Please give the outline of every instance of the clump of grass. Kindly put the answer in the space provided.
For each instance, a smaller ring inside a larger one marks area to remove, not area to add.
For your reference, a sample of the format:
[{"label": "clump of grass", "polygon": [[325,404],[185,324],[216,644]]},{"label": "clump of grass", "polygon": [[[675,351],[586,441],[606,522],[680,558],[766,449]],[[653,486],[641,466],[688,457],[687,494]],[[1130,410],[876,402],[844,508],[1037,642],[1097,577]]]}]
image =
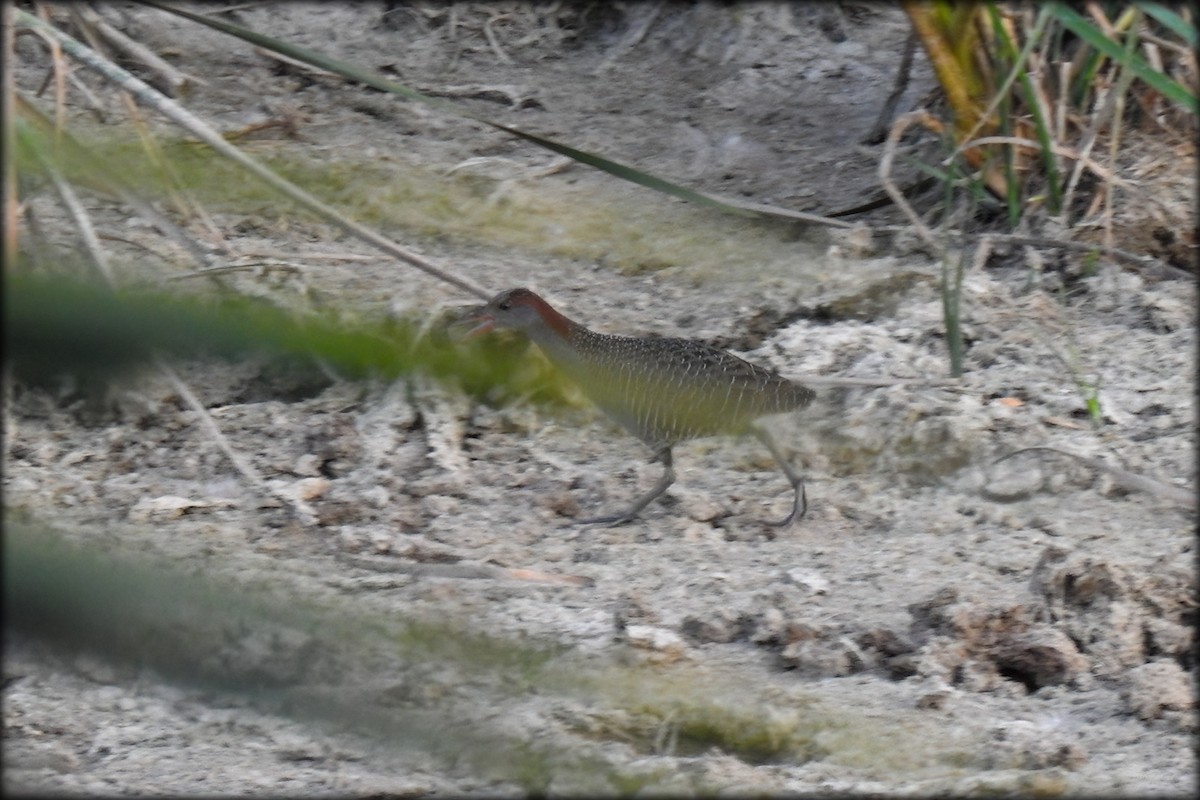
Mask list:
[{"label": "clump of grass", "polygon": [[693,702],[665,706],[660,704],[647,705],[630,709],[643,725],[634,727],[635,740],[645,752],[664,752],[685,757],[701,755],[715,748],[735,756],[750,764],[786,763],[802,763],[823,756],[823,751],[816,744],[815,737],[828,722],[820,719],[801,720],[799,714],[763,714],[761,708],[752,712],[715,702]]},{"label": "clump of grass", "polygon": [[1021,8],[991,2],[967,5],[941,2],[905,6],[915,31],[929,56],[951,114],[946,129],[954,151],[940,166],[944,177],[979,198],[984,189],[1004,210],[1003,221],[1012,229],[1036,213],[1055,218],[1063,230],[1101,215],[1105,246],[1113,247],[1112,220],[1115,194],[1126,185],[1118,178],[1121,131],[1129,127],[1170,132],[1194,132],[1197,124],[1197,87],[1200,82],[1195,54],[1196,31],[1190,8],[1171,9],[1151,3],[1129,6],[1106,3],[1088,4],[1085,17],[1064,3]]},{"label": "clump of grass", "polygon": [[[1182,147],[1183,165],[1174,156],[1181,152],[1176,140],[1191,141],[1196,134],[1200,80],[1195,52],[1197,34],[1191,8],[1143,4],[1089,3],[1082,14],[1061,2],[1030,6],[936,2],[904,6],[942,88],[949,119],[913,114],[903,125],[918,121],[941,136],[949,153],[937,165],[920,167],[941,182],[945,193],[926,210],[964,232],[1008,230],[1025,236],[1044,233],[1041,244],[1074,240],[1136,260],[1136,250],[1166,255],[1169,266],[1194,271],[1194,258],[1157,231],[1195,228],[1191,188],[1177,190],[1181,182],[1167,183],[1176,195],[1165,199],[1141,187],[1136,177],[1147,166],[1128,154],[1157,134],[1156,158],[1170,160],[1183,175],[1194,174],[1195,147]],[[966,257],[935,246],[941,256],[944,317],[952,376],[962,374],[961,291]],[[1100,419],[1098,381],[1076,382],[1093,419]],[[928,243],[930,233],[911,209],[906,211]],[[979,267],[989,258],[986,240],[975,253]],[[898,121],[892,140],[904,129]]]}]

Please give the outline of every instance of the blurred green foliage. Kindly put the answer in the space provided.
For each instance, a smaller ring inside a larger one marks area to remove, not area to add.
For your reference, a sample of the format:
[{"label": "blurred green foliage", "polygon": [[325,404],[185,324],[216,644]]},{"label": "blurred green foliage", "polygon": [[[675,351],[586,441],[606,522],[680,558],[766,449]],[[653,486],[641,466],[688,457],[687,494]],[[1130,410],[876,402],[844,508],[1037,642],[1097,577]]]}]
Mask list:
[{"label": "blurred green foliage", "polygon": [[64,372],[102,380],[148,363],[154,356],[238,359],[257,354],[317,359],[349,380],[370,377],[389,379],[412,374],[426,374],[479,398],[498,403],[517,397],[548,404],[563,402],[562,382],[549,367],[541,368],[523,342],[496,337],[462,338],[449,319],[424,332],[416,320],[382,319],[348,322],[318,311],[301,316],[261,301],[233,294],[199,296],[131,286],[112,289],[98,282],[17,272],[5,279],[5,357],[19,378],[42,381]]}]

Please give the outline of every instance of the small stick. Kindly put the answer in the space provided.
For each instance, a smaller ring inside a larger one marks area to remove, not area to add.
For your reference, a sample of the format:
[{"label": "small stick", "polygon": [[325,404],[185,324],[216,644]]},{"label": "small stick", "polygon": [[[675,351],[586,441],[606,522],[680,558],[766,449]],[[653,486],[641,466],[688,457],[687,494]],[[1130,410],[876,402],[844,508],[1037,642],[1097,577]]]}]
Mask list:
[{"label": "small stick", "polygon": [[[315,514],[300,500],[270,489],[266,482],[241,455],[234,450],[202,403],[172,368],[156,356],[154,362],[186,404],[196,413],[212,439],[242,476],[256,488],[272,494],[288,504],[303,524],[310,525],[317,522]],[[109,286],[115,286],[114,278],[94,228],[78,197],[52,164],[42,158],[43,163],[70,215],[80,231],[85,247],[97,270]]]},{"label": "small stick", "polygon": [[928,386],[933,387],[962,386],[962,379],[884,378],[885,377],[872,378],[813,376],[802,376],[794,376],[795,381],[807,386],[887,387],[894,386]]},{"label": "small stick", "polygon": [[874,124],[866,135],[860,140],[860,144],[879,144],[885,140],[888,129],[888,124],[894,114],[896,106],[908,87],[913,59],[915,54],[918,38],[915,30],[911,30],[906,41],[892,92],[888,96]]},{"label": "small stick", "polygon": [[[1044,8],[1039,14],[1023,48],[1001,86],[993,94],[992,99],[988,106],[978,117],[975,124],[960,140],[965,142],[975,137],[999,106],[1010,90],[1014,82],[1027,71],[1026,64],[1034,47],[1042,38],[1042,32],[1052,16]],[[960,144],[944,163],[949,164],[960,154],[969,149],[969,144]]]},{"label": "small stick", "polygon": [[594,72],[599,73],[608,69],[628,50],[641,42],[660,13],[663,6],[663,0],[661,0],[644,13],[636,28],[630,31],[626,35],[609,53]]},{"label": "small stick", "polygon": [[[1105,98],[1104,104],[1094,115],[1088,128],[1083,137],[1083,144],[1078,150],[1085,158],[1089,156],[1097,141],[1099,133],[1112,114],[1116,104],[1118,92],[1110,90]],[[1076,161],[1063,196],[1062,206],[1065,224],[1070,221],[1066,219],[1072,204],[1072,200],[1083,171],[1084,160]]]},{"label": "small stick", "polygon": [[341,214],[335,209],[256,161],[229,143],[218,133],[182,106],[158,92],[147,84],[61,31],[20,9],[15,9],[16,17],[20,24],[46,33],[56,39],[68,54],[133,95],[140,103],[152,107],[195,135],[212,148],[309,210],[348,233],[421,270],[484,300],[489,299],[493,294],[468,280],[454,275],[421,256],[400,246],[373,230]]},{"label": "small stick", "polygon": [[242,271],[247,271],[261,269],[268,270],[273,268],[279,271],[286,270],[293,273],[298,273],[304,271],[301,265],[278,261],[274,262],[256,261],[255,262],[219,265],[184,273],[167,276],[163,281],[170,282],[199,277],[210,277],[214,275],[225,274]]},{"label": "small stick", "polygon": [[577,586],[589,586],[595,582],[586,576],[556,574],[521,568],[506,568],[484,563],[467,562],[463,563],[422,563],[338,553],[336,558],[353,566],[377,572],[409,574],[419,577],[435,577],[465,579],[509,579],[531,582]]},{"label": "small stick", "polygon": [[1020,454],[1032,451],[1044,451],[1068,456],[1095,469],[1110,473],[1119,485],[1126,489],[1143,491],[1163,498],[1183,507],[1195,509],[1197,505],[1197,498],[1194,492],[1142,476],[1120,467],[1115,467],[1099,459],[1085,456],[1048,446],[1034,446],[1021,449],[1008,454],[993,462],[993,466]]},{"label": "small stick", "polygon": [[919,123],[936,129],[941,126],[925,109],[901,115],[893,125],[886,141],[883,155],[879,163],[878,175],[885,190],[897,206],[908,218],[924,242],[941,258],[944,254],[944,250],[938,243],[931,232],[920,217],[906,200],[891,178],[892,165],[899,140],[904,131],[913,124]]},{"label": "small stick", "polygon": [[188,386],[168,364],[156,356],[154,362],[189,408],[195,412],[212,440],[244,479],[255,488],[276,497],[289,506],[302,524],[308,526],[315,525],[318,520],[313,510],[300,499],[272,489],[265,480],[241,454],[232,447],[209,412]]},{"label": "small stick", "polygon": [[492,14],[483,26],[483,31],[488,42],[493,51],[501,62],[507,64],[513,64],[512,60],[502,48],[492,28],[493,23],[503,19],[508,19],[512,16],[508,14]]},{"label": "small stick", "polygon": [[109,25],[98,13],[84,6],[78,6],[73,9],[84,22],[93,27],[102,38],[114,47],[142,63],[147,67],[158,74],[173,96],[187,90],[190,84],[208,85],[204,80],[191,76],[185,75],[142,44]]},{"label": "small stick", "polygon": [[35,149],[38,159],[42,164],[80,234],[85,249],[95,268],[110,287],[115,285],[114,277],[94,227],[78,196],[53,163],[43,155],[40,149]]},{"label": "small stick", "polygon": [[[55,109],[54,128],[56,139],[61,136],[66,127],[67,118],[66,101],[66,76],[71,73],[66,67],[61,47],[54,41],[48,37],[42,36],[49,46],[51,51],[52,73],[46,77],[48,81],[53,79],[55,92]],[[45,7],[38,7],[39,14],[44,20],[48,12]]]},{"label": "small stick", "polygon": [[[1062,145],[1052,144],[1051,149],[1054,153],[1075,161],[1081,161],[1096,175],[1104,180],[1126,182],[1113,176],[1112,172],[1089,157],[1071,148]],[[968,149],[977,145],[996,144],[1006,144],[1037,149],[1041,149],[1041,144],[1037,141],[1021,137],[1009,136],[986,136],[971,141],[962,147]],[[949,160],[943,160],[943,165],[950,164]]]}]

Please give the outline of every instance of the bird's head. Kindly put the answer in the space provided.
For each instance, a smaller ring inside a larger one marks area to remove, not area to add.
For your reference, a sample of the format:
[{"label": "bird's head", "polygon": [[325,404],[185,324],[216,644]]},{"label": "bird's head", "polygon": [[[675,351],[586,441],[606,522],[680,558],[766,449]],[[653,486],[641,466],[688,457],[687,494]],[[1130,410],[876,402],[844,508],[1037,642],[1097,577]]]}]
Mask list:
[{"label": "bird's head", "polygon": [[464,336],[471,337],[495,330],[514,330],[535,338],[553,332],[565,338],[570,330],[570,321],[558,312],[536,293],[524,288],[516,288],[504,291],[492,298],[488,303],[464,316],[462,323],[475,323],[473,327]]}]

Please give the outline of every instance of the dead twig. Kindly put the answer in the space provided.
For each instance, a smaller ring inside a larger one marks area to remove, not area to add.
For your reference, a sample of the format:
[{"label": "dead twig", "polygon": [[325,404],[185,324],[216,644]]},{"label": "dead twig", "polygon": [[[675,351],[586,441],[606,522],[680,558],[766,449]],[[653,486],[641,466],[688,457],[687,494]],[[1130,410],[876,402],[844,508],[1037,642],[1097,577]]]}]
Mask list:
[{"label": "dead twig", "polygon": [[[156,355],[154,362],[159,371],[167,378],[176,392],[197,415],[212,440],[224,454],[243,478],[255,488],[270,493],[288,504],[303,524],[310,525],[317,522],[315,512],[301,500],[270,489],[266,482],[240,454],[232,447],[202,403],[173,369]],[[85,249],[104,281],[111,287],[116,287],[116,281],[90,219],[72,188],[62,177],[56,167],[45,158],[39,156],[75,225],[80,232]]]},{"label": "dead twig", "polygon": [[609,53],[595,70],[597,74],[608,69],[627,51],[642,41],[661,11],[665,0],[660,0],[651,7],[645,11],[634,27],[629,30],[626,35]]},{"label": "dead twig", "polygon": [[512,59],[501,47],[492,27],[497,21],[510,19],[512,15],[506,14],[492,14],[483,25],[483,31],[490,47],[502,63],[509,64],[513,63]]},{"label": "dead twig", "polygon": [[1023,245],[1047,247],[1089,253],[1100,253],[1120,259],[1148,277],[1160,280],[1169,278],[1180,279],[1193,279],[1193,275],[1185,270],[1160,261],[1152,257],[1102,245],[1041,237],[1036,237],[997,233],[987,233],[980,236],[986,236],[995,241]]},{"label": "dead twig", "polygon": [[[1117,181],[1123,184],[1127,182],[1115,177],[1111,171],[1089,157],[1063,145],[1052,144],[1051,149],[1056,155],[1060,155],[1074,161],[1081,162],[1098,177],[1106,181]],[[975,146],[991,144],[1004,144],[1040,150],[1043,146],[1038,142],[1029,138],[1010,136],[988,136],[972,140],[962,145],[962,149],[968,149]],[[942,165],[949,165],[953,161],[953,156],[942,161]]]},{"label": "dead twig", "polygon": [[[1123,67],[1116,88],[1116,102],[1109,144],[1110,148],[1109,153],[1110,162],[1115,168],[1118,163],[1119,146],[1122,130],[1122,124],[1125,114],[1125,99],[1133,78],[1132,71]],[[1104,198],[1104,244],[1112,247],[1113,237],[1113,220],[1114,200],[1117,184],[1114,179],[1105,180],[1102,190]]]},{"label": "dead twig", "polygon": [[860,140],[860,144],[879,144],[885,140],[888,130],[888,125],[895,112],[896,106],[908,87],[912,64],[916,50],[918,38],[914,29],[909,34],[904,46],[901,60],[892,91],[886,99],[874,124],[865,136]]},{"label": "dead twig", "polygon": [[229,143],[217,132],[177,103],[158,92],[147,84],[61,31],[31,15],[18,9],[14,12],[20,24],[42,31],[55,38],[68,54],[131,94],[141,104],[155,109],[196,136],[216,151],[233,161],[294,201],[351,235],[425,272],[484,300],[489,299],[493,294],[470,281],[446,271],[432,262],[402,247],[371,229],[342,215],[335,209],[259,163]]},{"label": "dead twig", "polygon": [[[211,266],[212,261],[209,251],[181,228],[158,211],[101,164],[93,164],[98,179],[87,188],[100,193],[114,195],[165,236],[184,250],[201,267]],[[22,117],[47,132],[52,131],[52,122],[26,99],[18,94],[15,98],[18,111]],[[57,144],[72,152],[75,157],[86,155],[85,148],[64,132]]]},{"label": "dead twig", "polygon": [[548,573],[530,569],[501,567],[490,564],[474,562],[454,563],[420,563],[375,557],[358,556],[339,552],[335,555],[339,560],[356,567],[382,573],[397,573],[413,575],[417,577],[432,577],[462,579],[504,579],[547,584],[578,586],[589,586],[594,583],[593,579],[583,576]]},{"label": "dead twig", "polygon": [[303,268],[299,265],[278,262],[270,263],[256,261],[251,263],[226,264],[180,274],[168,276],[163,282],[170,282],[199,277],[210,277],[216,275],[255,270],[264,275],[272,270],[283,271],[290,273],[302,273]]},{"label": "dead twig", "polygon": [[62,202],[80,234],[84,249],[96,270],[109,286],[115,286],[115,280],[95,229],[78,196],[53,163],[38,150],[37,158],[45,169]]},{"label": "dead twig", "polygon": [[1049,446],[1034,446],[1021,449],[1008,454],[993,462],[993,466],[1023,453],[1034,451],[1050,452],[1070,457],[1090,467],[1110,474],[1121,487],[1130,490],[1143,491],[1162,498],[1182,507],[1194,509],[1198,506],[1195,491],[1184,489],[1139,475],[1123,468],[1111,465],[1099,459],[1081,455]]},{"label": "dead twig", "polygon": [[117,50],[138,61],[157,74],[171,96],[186,92],[191,84],[208,85],[204,80],[192,76],[186,75],[161,58],[142,44],[109,25],[98,13],[81,5],[72,8],[72,12],[88,26],[92,27],[101,38]]},{"label": "dead twig", "polygon": [[155,357],[154,362],[156,366],[168,380],[176,392],[189,408],[196,413],[202,425],[211,440],[222,452],[246,482],[259,491],[272,495],[285,503],[293,512],[301,523],[306,526],[314,525],[318,522],[316,512],[301,499],[271,488],[266,481],[243,456],[233,448],[207,409],[175,371],[162,359]]},{"label": "dead twig", "polygon": [[[1082,138],[1083,143],[1079,148],[1079,152],[1084,158],[1088,158],[1099,137],[1100,132],[1113,114],[1117,104],[1118,93],[1114,91],[1108,91],[1104,103],[1098,112],[1093,115],[1090,125]],[[1069,215],[1075,192],[1082,175],[1085,164],[1084,159],[1078,159],[1075,164],[1063,195],[1062,207],[1064,225],[1069,225]]]},{"label": "dead twig", "polygon": [[[52,68],[47,80],[53,80],[54,84],[55,109],[54,128],[56,139],[61,136],[66,127],[67,118],[66,101],[66,77],[70,72],[65,63],[61,47],[49,37],[41,36],[50,48]],[[45,19],[48,12],[44,6],[39,6],[38,10],[41,17]]]},{"label": "dead twig", "polygon": [[892,378],[877,377],[873,378],[839,377],[798,375],[794,376],[794,380],[807,386],[852,387],[928,386],[935,387],[962,386],[961,379]]},{"label": "dead twig", "polygon": [[878,175],[885,190],[891,199],[910,221],[920,237],[938,258],[944,257],[944,249],[935,239],[932,233],[920,217],[906,200],[891,178],[892,166],[897,145],[905,130],[914,124],[920,124],[933,129],[940,129],[940,124],[925,109],[905,114],[896,120],[889,133],[878,169]]}]

